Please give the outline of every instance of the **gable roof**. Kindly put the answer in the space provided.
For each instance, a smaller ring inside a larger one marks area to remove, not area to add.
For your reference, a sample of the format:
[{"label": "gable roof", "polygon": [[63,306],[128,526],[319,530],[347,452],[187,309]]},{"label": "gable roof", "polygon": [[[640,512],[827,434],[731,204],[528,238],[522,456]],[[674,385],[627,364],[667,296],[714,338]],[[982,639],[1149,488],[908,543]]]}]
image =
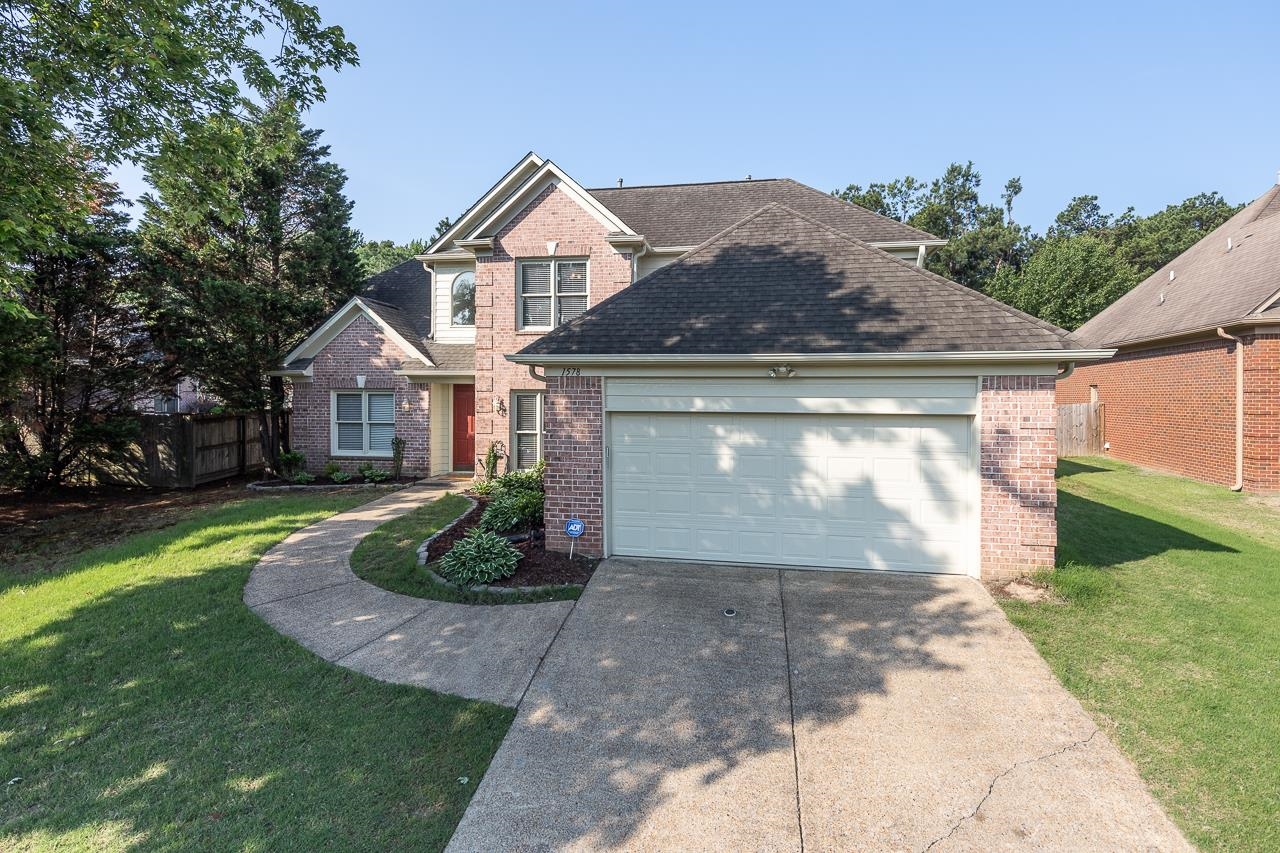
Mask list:
[{"label": "gable roof", "polygon": [[593,189],[588,191],[655,247],[690,247],[698,245],[768,204],[775,203],[786,206],[844,234],[872,243],[897,243],[944,242],[930,234],[790,179],[759,179],[739,181]]},{"label": "gable roof", "polygon": [[300,374],[308,370],[316,353],[357,316],[366,316],[405,351],[404,369],[467,372],[474,370],[474,344],[443,344],[431,340],[431,274],[424,269],[420,261],[411,259],[367,279],[361,292],[332,314],[286,357],[283,373]]},{"label": "gable roof", "polygon": [[761,208],[670,265],[665,266],[527,346],[511,360],[532,363],[546,356],[709,356],[1046,352],[1085,356],[1083,345],[1070,333],[904,261],[776,202]]},{"label": "gable roof", "polygon": [[1175,336],[1256,319],[1266,322],[1279,319],[1271,304],[1280,293],[1280,185],[1276,185],[1077,330],[1077,337],[1094,344],[1108,346]]}]

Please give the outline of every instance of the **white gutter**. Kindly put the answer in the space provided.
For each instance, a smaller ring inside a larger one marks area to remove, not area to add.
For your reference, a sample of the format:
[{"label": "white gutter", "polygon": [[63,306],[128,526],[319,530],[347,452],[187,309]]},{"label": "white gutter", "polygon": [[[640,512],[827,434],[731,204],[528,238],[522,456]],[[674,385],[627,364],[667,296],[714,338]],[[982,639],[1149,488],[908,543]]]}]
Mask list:
[{"label": "white gutter", "polygon": [[797,364],[832,364],[928,363],[949,362],[993,363],[1032,362],[1097,361],[1107,359],[1116,354],[1114,349],[957,352],[800,354],[794,353],[703,355],[654,354],[650,355],[607,354],[506,355],[506,359],[512,363],[528,365],[577,365],[703,364],[731,365],[740,364],[776,364],[782,362]]},{"label": "white gutter", "polygon": [[1225,328],[1219,327],[1216,332],[1221,338],[1234,342],[1236,353],[1236,401],[1235,424],[1235,481],[1231,487],[1232,491],[1242,491],[1244,465],[1243,454],[1244,432],[1244,343],[1242,339],[1226,332]]}]

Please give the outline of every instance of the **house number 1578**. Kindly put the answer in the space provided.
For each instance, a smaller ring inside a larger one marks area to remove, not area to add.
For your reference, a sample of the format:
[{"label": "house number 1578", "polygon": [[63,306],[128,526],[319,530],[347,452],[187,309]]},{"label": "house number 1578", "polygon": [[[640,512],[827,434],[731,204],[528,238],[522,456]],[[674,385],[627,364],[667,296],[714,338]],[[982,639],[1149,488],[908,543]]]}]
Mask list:
[{"label": "house number 1578", "polygon": [[560,376],[581,376],[581,369],[577,367],[563,367]]}]

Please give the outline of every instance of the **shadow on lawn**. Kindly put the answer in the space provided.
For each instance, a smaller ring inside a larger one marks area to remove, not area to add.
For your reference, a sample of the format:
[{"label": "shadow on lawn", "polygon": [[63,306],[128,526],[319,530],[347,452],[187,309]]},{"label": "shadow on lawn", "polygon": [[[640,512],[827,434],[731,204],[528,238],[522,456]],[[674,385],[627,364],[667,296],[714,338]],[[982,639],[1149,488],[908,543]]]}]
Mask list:
[{"label": "shadow on lawn", "polygon": [[[43,577],[24,595],[62,595],[55,605],[70,609],[28,633],[0,643],[0,778],[23,780],[0,789],[0,848],[49,845],[80,849],[438,849],[444,845],[512,717],[509,710],[414,688],[386,685],[330,665],[273,631],[241,603],[242,589],[259,550],[291,528],[292,516],[262,504],[255,512],[217,513],[107,553],[105,561],[138,560],[137,578],[97,585],[89,574],[106,568],[92,561],[62,574],[67,589],[51,590]],[[204,564],[187,549],[233,535],[246,537],[245,549],[211,549]]]},{"label": "shadow on lawn", "polygon": [[1113,470],[1093,465],[1074,459],[1060,458],[1057,463],[1056,475],[1058,478],[1071,476],[1086,473],[1105,473]]},{"label": "shadow on lawn", "polygon": [[1110,567],[1177,550],[1236,553],[1234,548],[1190,533],[1159,521],[1119,509],[1063,490],[1058,491],[1059,563],[1078,562],[1102,568]]}]

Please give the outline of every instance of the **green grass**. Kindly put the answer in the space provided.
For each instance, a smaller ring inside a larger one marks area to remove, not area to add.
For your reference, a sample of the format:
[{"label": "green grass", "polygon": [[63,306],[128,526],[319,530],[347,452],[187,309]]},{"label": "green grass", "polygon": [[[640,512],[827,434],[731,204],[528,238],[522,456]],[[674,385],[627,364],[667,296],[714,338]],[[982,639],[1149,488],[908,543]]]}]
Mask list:
[{"label": "green grass", "polygon": [[1058,603],[1002,602],[1011,619],[1026,632],[1065,685],[1091,710],[1137,765],[1150,787],[1193,842],[1206,850],[1280,850],[1280,511],[1265,501],[1185,479],[1154,474],[1103,458],[1061,461],[1059,471],[1060,568],[1046,578],[1062,600]]},{"label": "green grass", "polygon": [[583,590],[577,586],[552,587],[536,591],[509,594],[474,592],[434,581],[422,566],[417,565],[417,548],[423,541],[469,509],[470,503],[460,495],[450,494],[378,527],[358,544],[351,557],[352,570],[360,577],[378,586],[402,594],[445,601],[476,604],[512,604],[577,599]]},{"label": "green grass", "polygon": [[17,565],[0,566],[0,850],[191,850],[440,849],[445,845],[514,714],[507,709],[409,687],[384,684],[328,664],[264,624],[240,601],[246,578],[261,553],[293,530],[369,499],[370,493],[258,497],[189,513],[172,526],[83,552],[50,572],[32,573]]}]

